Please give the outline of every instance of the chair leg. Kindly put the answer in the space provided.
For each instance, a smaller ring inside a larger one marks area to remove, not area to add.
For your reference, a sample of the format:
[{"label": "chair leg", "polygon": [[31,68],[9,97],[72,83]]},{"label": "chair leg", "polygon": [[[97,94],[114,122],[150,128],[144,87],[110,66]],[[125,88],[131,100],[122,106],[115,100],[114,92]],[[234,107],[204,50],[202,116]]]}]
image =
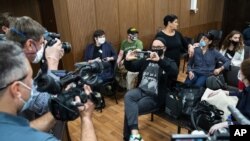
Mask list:
[{"label": "chair leg", "polygon": [[186,58],[184,58],[183,61],[183,69],[182,71],[184,74],[185,70],[186,62]]},{"label": "chair leg", "polygon": [[118,103],[116,92],[114,92],[114,95],[116,102],[117,105]]},{"label": "chair leg", "polygon": [[177,133],[178,134],[182,133],[181,132],[181,128],[178,124]]},{"label": "chair leg", "polygon": [[151,113],[151,120],[153,123],[154,119],[154,115],[155,114]]}]

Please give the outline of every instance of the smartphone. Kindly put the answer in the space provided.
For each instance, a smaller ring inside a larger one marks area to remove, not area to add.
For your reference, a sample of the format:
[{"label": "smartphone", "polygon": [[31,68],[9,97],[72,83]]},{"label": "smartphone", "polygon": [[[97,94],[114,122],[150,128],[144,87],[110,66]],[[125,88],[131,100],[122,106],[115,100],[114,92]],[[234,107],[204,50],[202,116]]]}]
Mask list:
[{"label": "smartphone", "polygon": [[150,56],[150,52],[146,51],[136,51],[136,57],[141,58],[149,58]]}]

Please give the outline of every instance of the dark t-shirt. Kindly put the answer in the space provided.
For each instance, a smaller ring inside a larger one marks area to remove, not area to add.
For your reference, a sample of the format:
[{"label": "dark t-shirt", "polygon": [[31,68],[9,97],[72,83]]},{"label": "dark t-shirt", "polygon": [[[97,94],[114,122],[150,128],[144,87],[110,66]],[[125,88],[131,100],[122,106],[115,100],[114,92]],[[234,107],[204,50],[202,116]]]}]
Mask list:
[{"label": "dark t-shirt", "polygon": [[232,59],[235,53],[235,51],[233,49],[232,51],[227,49],[226,53],[225,54],[225,58],[226,56],[229,60],[233,60]]},{"label": "dark t-shirt", "polygon": [[93,59],[95,59],[99,57],[101,60],[102,58],[102,46],[99,47],[95,46],[94,49],[93,55]]},{"label": "dark t-shirt", "polygon": [[178,67],[180,63],[180,58],[181,52],[186,52],[188,47],[188,43],[187,42],[183,37],[178,31],[175,31],[175,34],[172,36],[167,35],[163,32],[161,31],[157,33],[155,37],[160,37],[164,39],[165,39],[166,44],[164,45],[168,48],[167,49],[165,53],[165,56],[168,58],[173,59],[177,64]]}]

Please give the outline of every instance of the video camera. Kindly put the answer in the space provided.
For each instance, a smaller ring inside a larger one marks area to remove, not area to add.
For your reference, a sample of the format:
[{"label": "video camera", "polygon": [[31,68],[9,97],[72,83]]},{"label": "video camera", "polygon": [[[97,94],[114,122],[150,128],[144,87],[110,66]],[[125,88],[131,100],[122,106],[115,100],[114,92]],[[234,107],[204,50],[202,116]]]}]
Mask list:
[{"label": "video camera", "polygon": [[[50,110],[54,117],[58,120],[67,121],[76,119],[79,115],[79,111],[76,104],[74,102],[75,96],[79,96],[82,103],[86,103],[89,98],[96,106],[96,109],[100,109],[104,107],[104,102],[102,96],[98,93],[93,92],[92,94],[88,95],[83,91],[83,85],[86,84],[92,87],[97,86],[103,82],[98,76],[102,71],[110,66],[109,62],[99,62],[97,61],[92,63],[83,62],[75,64],[76,68],[73,72],[66,72],[65,70],[65,75],[61,77],[59,81],[57,81],[46,73],[40,73],[36,79],[35,78],[35,83],[38,91],[43,92],[47,92],[52,94],[49,102],[49,106]],[[69,84],[73,84],[69,89],[65,89]]]},{"label": "video camera", "polygon": [[[55,38],[60,39],[60,34],[55,33],[51,32],[47,32],[44,34],[44,38],[48,43],[47,42],[48,46],[51,46],[53,45],[58,41],[54,40],[57,39]],[[71,44],[67,42],[62,42],[62,48],[63,48],[65,53],[69,53],[71,50]]]}]

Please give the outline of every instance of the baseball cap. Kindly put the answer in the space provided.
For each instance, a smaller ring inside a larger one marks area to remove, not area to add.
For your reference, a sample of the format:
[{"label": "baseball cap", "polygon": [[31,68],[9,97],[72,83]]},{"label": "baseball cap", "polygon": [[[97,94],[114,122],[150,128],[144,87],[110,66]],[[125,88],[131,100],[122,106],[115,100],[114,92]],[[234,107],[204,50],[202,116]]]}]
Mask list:
[{"label": "baseball cap", "polygon": [[127,30],[127,34],[134,34],[139,33],[137,29],[133,27],[131,27]]}]

